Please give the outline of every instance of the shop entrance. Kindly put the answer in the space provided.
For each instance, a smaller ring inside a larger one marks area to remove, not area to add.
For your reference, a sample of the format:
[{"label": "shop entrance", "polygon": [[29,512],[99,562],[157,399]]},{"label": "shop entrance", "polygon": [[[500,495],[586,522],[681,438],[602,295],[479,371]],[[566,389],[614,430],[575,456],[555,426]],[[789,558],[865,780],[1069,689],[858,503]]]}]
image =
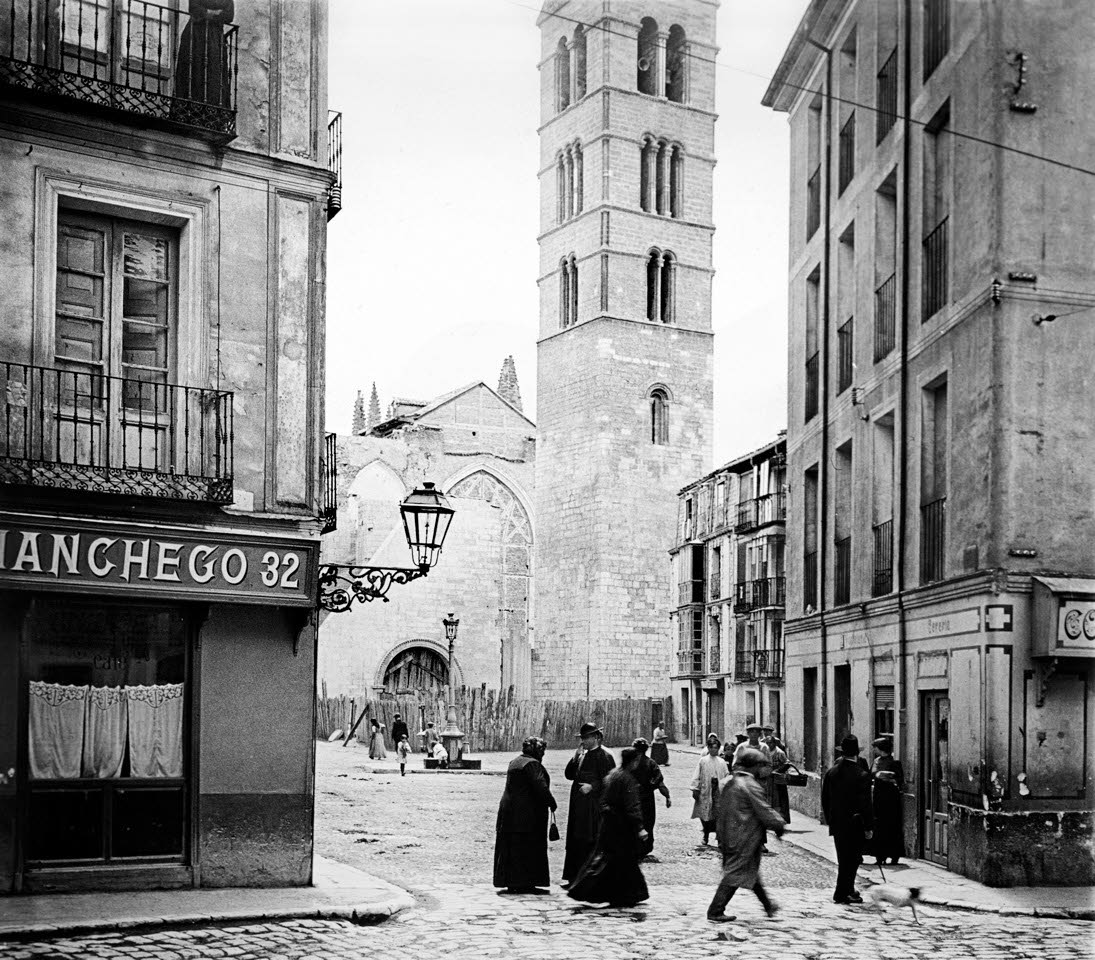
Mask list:
[{"label": "shop entrance", "polygon": [[949,719],[950,705],[947,693],[933,691],[921,693],[920,728],[920,795],[921,848],[923,857],[944,866],[948,865],[948,814],[947,805],[949,797],[948,771],[949,767]]},{"label": "shop entrance", "polygon": [[21,766],[26,785],[21,815],[25,869],[81,865],[185,861],[188,853],[188,782],[189,676],[187,619],[181,607],[98,603],[66,597],[62,601],[39,599],[33,601],[27,622],[29,641],[24,659],[26,732]]},{"label": "shop entrance", "polygon": [[724,718],[724,696],[722,692],[712,691],[706,694],[706,720],[705,729],[707,733],[714,732],[721,740],[724,736],[725,727]]}]

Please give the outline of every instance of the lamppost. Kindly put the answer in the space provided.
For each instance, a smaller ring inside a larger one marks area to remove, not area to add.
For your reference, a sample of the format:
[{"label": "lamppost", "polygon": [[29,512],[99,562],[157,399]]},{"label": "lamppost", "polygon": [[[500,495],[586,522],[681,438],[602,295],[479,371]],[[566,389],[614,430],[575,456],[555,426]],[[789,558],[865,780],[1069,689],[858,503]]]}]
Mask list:
[{"label": "lamppost", "polygon": [[413,491],[399,506],[412,559],[416,566],[412,568],[400,568],[322,564],[318,579],[318,601],[321,608],[331,612],[342,612],[350,609],[355,601],[365,602],[380,599],[387,602],[387,592],[393,583],[404,584],[427,575],[430,569],[437,563],[449,525],[455,512],[443,494],[430,482],[424,482],[422,487]]},{"label": "lamppost", "polygon": [[457,724],[456,707],[453,691],[454,661],[454,649],[459,623],[459,619],[452,613],[442,620],[448,645],[448,704],[446,714],[446,726],[440,735],[447,753],[450,768],[459,766],[463,735]]}]

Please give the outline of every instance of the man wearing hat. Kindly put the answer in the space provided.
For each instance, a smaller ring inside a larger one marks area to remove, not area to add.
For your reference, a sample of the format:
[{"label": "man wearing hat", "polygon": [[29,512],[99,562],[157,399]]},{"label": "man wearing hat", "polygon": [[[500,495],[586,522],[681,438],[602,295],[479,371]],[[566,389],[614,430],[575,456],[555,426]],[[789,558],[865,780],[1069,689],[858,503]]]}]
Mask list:
[{"label": "man wearing hat", "polygon": [[862,898],[855,889],[856,872],[862,860],[864,840],[872,837],[873,819],[870,788],[872,778],[858,763],[860,748],[856,737],[848,734],[840,743],[841,758],[825,773],[822,783],[821,800],[822,810],[836,849],[838,868],[837,882],[833,900],[838,904],[863,903]]},{"label": "man wearing hat", "polygon": [[573,757],[568,762],[565,769],[565,777],[572,782],[567,825],[566,852],[562,880],[567,886],[575,877],[594,848],[600,822],[600,797],[604,779],[615,766],[613,757],[601,747],[602,733],[596,725],[588,722],[582,724],[579,735],[581,742]]}]

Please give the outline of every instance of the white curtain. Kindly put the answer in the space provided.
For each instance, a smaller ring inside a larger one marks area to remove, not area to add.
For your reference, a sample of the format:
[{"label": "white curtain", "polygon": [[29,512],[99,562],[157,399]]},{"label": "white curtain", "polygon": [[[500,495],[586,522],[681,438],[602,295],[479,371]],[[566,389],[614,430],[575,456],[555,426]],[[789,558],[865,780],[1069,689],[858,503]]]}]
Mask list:
[{"label": "white curtain", "polygon": [[124,759],[127,729],[127,696],[125,688],[120,687],[90,687],[87,699],[83,751],[83,777],[112,778],[120,776]]},{"label": "white curtain", "polygon": [[88,685],[68,685],[31,681],[29,701],[29,753],[31,777],[37,779],[56,779],[79,778],[81,769],[81,758],[84,735],[85,705],[88,689]]},{"label": "white curtain", "polygon": [[183,773],[182,751],[183,697],[184,683],[127,687],[129,720],[128,739],[130,755],[130,775],[134,777],[181,777]]}]

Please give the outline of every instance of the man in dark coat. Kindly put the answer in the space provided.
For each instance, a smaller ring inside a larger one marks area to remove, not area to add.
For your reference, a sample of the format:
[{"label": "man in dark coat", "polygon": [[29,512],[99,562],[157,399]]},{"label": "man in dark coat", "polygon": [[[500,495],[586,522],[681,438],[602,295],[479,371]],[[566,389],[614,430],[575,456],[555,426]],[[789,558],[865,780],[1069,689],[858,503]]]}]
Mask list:
[{"label": "man in dark coat", "polygon": [[496,841],[493,877],[494,886],[507,888],[506,893],[546,893],[550,880],[547,847],[547,829],[548,811],[555,811],[557,804],[550,790],[550,779],[541,762],[546,748],[546,742],[538,737],[528,737],[522,743],[522,755],[510,762],[496,821]]},{"label": "man in dark coat", "polygon": [[639,738],[633,741],[632,748],[637,752],[638,757],[631,772],[638,785],[644,827],[648,835],[640,850],[641,856],[648,856],[652,854],[654,842],[654,828],[656,817],[655,791],[660,792],[665,799],[667,810],[671,805],[670,794],[658,764],[647,755],[649,744],[645,738]]},{"label": "man in dark coat", "polygon": [[409,739],[409,729],[407,723],[402,719],[400,714],[396,713],[394,716],[391,728],[391,735],[394,744],[398,747],[398,745],[405,736]]},{"label": "man in dark coat", "polygon": [[840,904],[863,903],[862,897],[855,889],[856,872],[862,860],[864,841],[872,837],[873,819],[871,800],[871,776],[858,763],[860,749],[857,738],[849,735],[841,741],[841,758],[823,776],[821,796],[822,810],[836,849],[838,873],[833,901]]},{"label": "man in dark coat", "polygon": [[611,755],[601,747],[602,733],[593,723],[583,723],[580,729],[581,744],[565,767],[565,778],[572,781],[566,833],[566,853],[562,878],[563,885],[568,885],[576,876],[593,849],[597,838],[601,814],[601,794],[604,778],[616,765]]}]

